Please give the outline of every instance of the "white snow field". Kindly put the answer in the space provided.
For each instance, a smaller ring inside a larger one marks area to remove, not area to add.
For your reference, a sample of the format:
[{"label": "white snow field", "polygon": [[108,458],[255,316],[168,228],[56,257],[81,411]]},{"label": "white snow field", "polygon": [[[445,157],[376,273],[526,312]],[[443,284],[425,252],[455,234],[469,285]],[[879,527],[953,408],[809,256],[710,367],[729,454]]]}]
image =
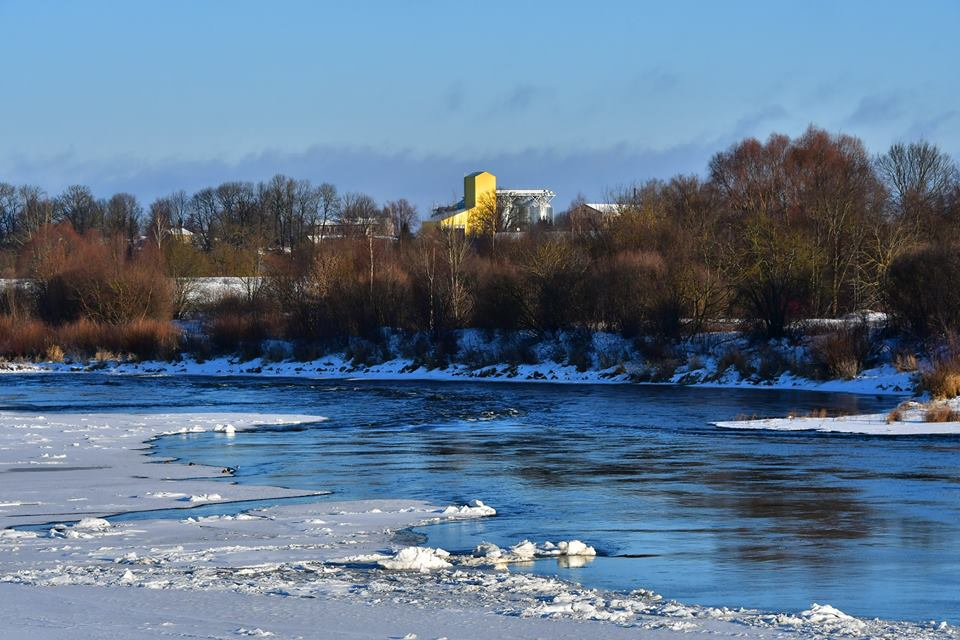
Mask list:
[{"label": "white snow field", "polygon": [[[642,589],[625,595],[603,592],[554,579],[509,572],[509,563],[554,557],[557,562],[588,561],[595,552],[588,541],[521,541],[509,550],[486,544],[462,558],[441,549],[405,545],[397,530],[452,518],[491,517],[496,510],[479,501],[445,508],[410,500],[338,501],[329,496],[215,517],[191,515],[190,506],[239,500],[273,499],[304,494],[280,488],[233,484],[213,479],[225,475],[223,469],[182,464],[148,455],[148,440],[161,434],[205,430],[239,439],[256,424],[316,421],[320,417],[184,413],[140,415],[118,413],[41,415],[0,411],[0,638],[346,638],[754,638],[831,638],[944,639],[960,637],[957,628],[935,621],[920,624],[857,619],[819,603],[800,613],[782,614],[683,605]],[[182,518],[110,521],[111,513],[183,507]]]}]

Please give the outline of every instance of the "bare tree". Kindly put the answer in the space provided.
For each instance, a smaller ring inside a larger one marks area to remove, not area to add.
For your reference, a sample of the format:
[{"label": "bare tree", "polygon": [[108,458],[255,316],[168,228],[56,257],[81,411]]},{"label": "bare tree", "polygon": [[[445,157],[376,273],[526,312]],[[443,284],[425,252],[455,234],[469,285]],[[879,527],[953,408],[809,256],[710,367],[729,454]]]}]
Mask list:
[{"label": "bare tree", "polygon": [[149,208],[147,227],[147,234],[152,237],[158,248],[162,253],[165,239],[171,232],[172,221],[174,217],[171,201],[169,197],[160,197],[153,201]]},{"label": "bare tree", "polygon": [[423,280],[425,287],[427,314],[427,328],[431,334],[435,334],[438,324],[439,309],[441,305],[440,286],[440,275],[438,267],[438,234],[444,233],[434,228],[419,233],[415,245],[415,254],[413,262],[415,275]]},{"label": "bare tree", "polygon": [[252,183],[246,182],[233,182],[224,182],[216,188],[216,195],[219,205],[220,213],[219,227],[225,239],[236,247],[248,246],[254,238],[259,238],[261,234],[260,216],[256,213],[260,205]]},{"label": "bare tree", "polygon": [[384,216],[389,222],[392,234],[397,236],[401,251],[404,237],[409,235],[418,219],[418,215],[416,207],[406,200],[402,199],[387,202],[384,208]]},{"label": "bare tree", "polygon": [[221,221],[221,206],[215,190],[211,188],[205,188],[194,194],[190,200],[189,209],[189,228],[198,237],[201,248],[208,252],[212,249],[215,235]]},{"label": "bare tree", "polygon": [[24,204],[22,195],[14,185],[0,182],[0,246],[14,244],[17,237],[21,235],[23,224],[23,214]]},{"label": "bare tree", "polygon": [[340,216],[341,221],[353,230],[353,235],[373,235],[382,218],[382,212],[377,206],[375,200],[367,194],[351,192],[343,195]]},{"label": "bare tree", "polygon": [[510,201],[508,197],[491,193],[484,193],[478,199],[477,204],[469,219],[467,233],[473,236],[485,239],[490,243],[491,250],[496,250],[496,234],[506,229],[510,221],[506,219],[510,209]]},{"label": "bare tree", "polygon": [[295,181],[285,176],[278,174],[261,188],[264,207],[273,226],[276,246],[282,251],[293,248],[294,206],[297,186]]},{"label": "bare tree", "polygon": [[131,243],[139,236],[143,210],[135,196],[128,193],[118,193],[111,197],[105,206],[104,225],[104,232],[110,235],[120,235]]},{"label": "bare tree", "polygon": [[469,254],[470,245],[464,232],[456,229],[442,230],[448,279],[448,296],[450,310],[454,324],[458,327],[464,326],[471,310],[469,290],[466,280],[466,260]]},{"label": "bare tree", "polygon": [[43,190],[36,186],[24,185],[18,188],[24,207],[22,214],[24,234],[20,242],[25,242],[31,238],[36,231],[45,225],[51,224],[54,219],[54,207],[53,203]]},{"label": "bare tree", "polygon": [[960,179],[957,167],[952,158],[937,147],[927,142],[917,142],[908,144],[896,143],[884,154],[877,158],[876,167],[880,177],[890,192],[895,210],[901,215],[916,219],[936,212]]},{"label": "bare tree", "polygon": [[319,190],[313,188],[309,180],[299,180],[294,183],[291,237],[291,246],[294,248],[302,244],[315,225],[319,214]]},{"label": "bare tree", "polygon": [[341,199],[338,194],[335,186],[329,183],[323,183],[317,188],[318,206],[318,219],[314,224],[314,228],[313,232],[317,234],[317,227],[319,227],[319,234],[318,239],[321,243],[326,233],[326,228],[328,224],[336,219],[340,216],[341,208]]},{"label": "bare tree", "polygon": [[56,198],[54,205],[54,214],[57,221],[68,221],[78,233],[82,234],[90,230],[102,228],[103,210],[101,204],[96,200],[88,187],[81,185],[70,185],[61,195]]}]

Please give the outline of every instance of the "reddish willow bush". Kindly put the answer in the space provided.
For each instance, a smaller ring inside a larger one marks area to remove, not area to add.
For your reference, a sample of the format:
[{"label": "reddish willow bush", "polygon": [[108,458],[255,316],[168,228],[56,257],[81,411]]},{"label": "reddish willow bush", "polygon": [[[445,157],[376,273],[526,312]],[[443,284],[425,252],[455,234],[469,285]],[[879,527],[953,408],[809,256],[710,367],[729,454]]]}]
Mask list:
[{"label": "reddish willow bush", "polygon": [[70,322],[82,318],[108,324],[119,324],[142,320],[170,320],[173,309],[173,286],[164,273],[161,256],[148,246],[135,252],[123,238],[102,238],[93,232],[80,236],[67,224],[41,228],[21,256],[35,280],[37,313],[42,319],[54,323]]}]

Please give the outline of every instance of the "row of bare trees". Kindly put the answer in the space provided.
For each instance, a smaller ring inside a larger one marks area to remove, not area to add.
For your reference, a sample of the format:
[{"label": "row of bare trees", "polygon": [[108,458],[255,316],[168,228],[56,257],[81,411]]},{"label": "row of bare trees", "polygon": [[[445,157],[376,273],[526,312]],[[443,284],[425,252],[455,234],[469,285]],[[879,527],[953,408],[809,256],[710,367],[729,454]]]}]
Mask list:
[{"label": "row of bare trees", "polygon": [[[501,236],[503,206],[491,200],[471,236],[426,226],[413,236],[417,210],[402,199],[379,206],[366,194],[340,194],[329,184],[316,185],[279,176],[260,184],[231,182],[190,195],[180,191],[153,203],[145,215],[132,197],[122,194],[102,203],[78,186],[51,200],[33,188],[3,186],[0,190],[0,240],[6,247],[37,247],[29,238],[48,223],[62,222],[87,234],[132,238],[137,232],[150,238],[167,275],[177,280],[207,274],[256,276],[261,285],[246,307],[234,305],[228,311],[268,325],[254,334],[317,340],[375,334],[383,327],[440,334],[461,327],[548,332],[575,327],[674,337],[702,330],[719,319],[747,319],[769,337],[781,337],[803,317],[836,317],[867,309],[891,311],[918,334],[960,330],[960,298],[944,294],[960,276],[960,261],[950,258],[960,246],[960,179],[955,161],[930,143],[897,144],[873,158],[858,138],[811,128],[795,139],[782,135],[740,141],[712,157],[707,177],[683,176],[643,183],[614,195],[612,213],[592,211],[579,199],[551,225],[535,226],[521,236]],[[180,227],[193,231],[193,242],[163,240]],[[331,220],[361,232],[324,235]],[[388,220],[395,233],[377,234],[371,224]],[[32,276],[30,264],[20,249],[19,273]],[[183,298],[170,307],[183,313]]]},{"label": "row of bare trees", "polygon": [[38,187],[26,185],[20,186],[0,182],[0,250],[14,251],[27,243],[42,226],[66,222],[79,234],[95,231],[105,236],[120,236],[133,243],[143,236],[159,244],[184,229],[192,234],[198,249],[208,253],[221,244],[235,249],[289,251],[318,234],[322,236],[333,223],[345,222],[362,230],[373,225],[388,226],[394,235],[410,235],[417,223],[417,209],[405,199],[390,201],[381,207],[370,196],[360,193],[339,193],[334,185],[326,182],[316,186],[307,180],[298,180],[278,175],[268,181],[259,183],[231,181],[190,194],[181,190],[157,199],[145,209],[130,193],[118,193],[107,199],[97,198],[87,186],[71,185],[61,194],[51,197]]}]

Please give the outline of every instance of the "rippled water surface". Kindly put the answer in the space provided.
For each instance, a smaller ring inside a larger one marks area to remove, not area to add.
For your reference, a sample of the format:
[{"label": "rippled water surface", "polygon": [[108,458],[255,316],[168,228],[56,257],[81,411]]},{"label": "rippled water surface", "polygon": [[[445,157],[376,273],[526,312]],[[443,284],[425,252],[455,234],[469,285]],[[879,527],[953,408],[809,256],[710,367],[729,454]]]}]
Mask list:
[{"label": "rippled water surface", "polygon": [[708,423],[744,414],[775,415],[826,408],[833,412],[886,411],[896,400],[835,394],[661,387],[474,383],[395,383],[42,375],[6,377],[0,381],[0,407],[35,411],[80,410],[160,411],[202,409],[311,413],[330,417],[326,422],[294,428],[270,428],[229,438],[213,432],[160,439],[157,451],[197,462],[237,467],[239,481],[334,491],[337,498],[421,498],[445,505],[478,497],[498,508],[498,518],[423,528],[428,544],[466,551],[484,539],[506,546],[527,538],[537,541],[581,538],[604,554],[583,568],[564,568],[549,559],[520,570],[557,575],[592,586],[625,590],[644,587],[687,602],[781,610],[799,610],[823,601],[857,615],[917,620],[934,618],[960,621],[960,438],[877,438],[823,434],[721,431]]}]

